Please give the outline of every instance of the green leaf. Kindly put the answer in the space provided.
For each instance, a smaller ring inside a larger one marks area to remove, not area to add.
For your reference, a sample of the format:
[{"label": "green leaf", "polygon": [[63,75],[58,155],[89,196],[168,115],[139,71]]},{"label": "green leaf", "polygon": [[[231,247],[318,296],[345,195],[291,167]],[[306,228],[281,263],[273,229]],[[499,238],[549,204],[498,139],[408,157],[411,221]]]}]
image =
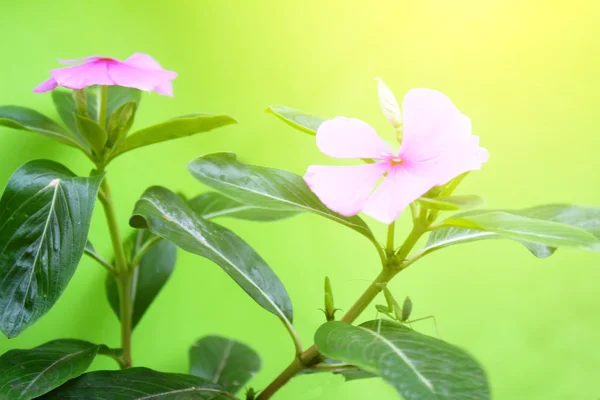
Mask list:
[{"label": "green leaf", "polygon": [[184,250],[212,260],[219,266],[262,307],[284,320],[285,324],[291,324],[293,316],[291,301],[282,283],[262,258],[244,241],[226,228],[203,219],[195,214],[183,199],[167,189],[159,187],[152,187],[145,192],[137,203],[129,225],[135,228],[148,229],[153,233],[171,241]]},{"label": "green leaf", "polygon": [[79,132],[83,137],[87,144],[88,143],[90,148],[94,149],[95,153],[98,154],[103,150],[108,138],[107,132],[94,121],[88,118],[75,114],[74,113],[76,122],[78,127]]},{"label": "green leaf", "polygon": [[68,382],[62,386],[40,398],[44,400],[66,400],[70,399],[103,400],[137,400],[160,399],[187,400],[220,400],[229,399],[238,400],[235,396],[224,391],[220,386],[207,382],[201,378],[183,374],[165,373],[137,367],[118,371],[100,371],[90,372]]},{"label": "green leaf", "polygon": [[299,110],[284,106],[271,106],[267,108],[266,112],[272,114],[290,126],[301,131],[312,135],[316,135],[316,132],[319,126],[328,119],[308,114]]},{"label": "green leaf", "polygon": [[235,119],[226,115],[211,115],[195,114],[181,117],[137,131],[125,138],[121,146],[117,148],[111,157],[114,158],[121,154],[144,146],[189,136],[199,133],[207,132],[217,128],[237,123]]},{"label": "green leaf", "polygon": [[[504,212],[531,219],[564,224],[584,230],[600,240],[600,208],[580,206],[565,204],[550,204],[519,210],[491,210],[492,211]],[[516,240],[512,237],[493,232],[457,227],[447,227],[431,232],[426,247],[420,251],[425,254],[451,245],[471,242],[479,240],[504,238]],[[529,242],[515,239],[526,246],[536,257],[544,258],[553,254],[557,247],[537,242]],[[456,215],[455,217],[479,215],[490,212],[489,210],[480,210]],[[597,251],[594,245],[589,249]]]},{"label": "green leaf", "polygon": [[115,143],[118,146],[125,137],[133,125],[137,108],[137,104],[134,102],[128,102],[119,107],[110,117],[108,124],[108,146],[112,147]]},{"label": "green leaf", "polygon": [[[73,133],[77,136],[80,136],[75,118],[75,114],[77,114],[77,107],[74,99],[72,90],[55,89],[51,93],[55,107],[61,119],[69,129]],[[89,96],[89,91],[85,91],[88,92],[87,99],[87,109],[89,118],[97,118],[95,113],[96,107],[96,96]]]},{"label": "green leaf", "polygon": [[423,197],[419,198],[419,201],[424,208],[432,210],[448,211],[465,210],[471,209],[483,206],[485,202],[482,197],[474,195],[457,195],[455,196],[442,196],[433,198]]},{"label": "green leaf", "polygon": [[421,334],[397,323],[385,320],[369,321],[359,326],[353,326],[337,321],[326,323],[319,328],[315,336],[315,344],[322,354],[357,366],[366,371],[380,376],[395,388],[405,400],[449,400],[459,399],[486,400],[490,398],[487,380],[483,371],[476,361],[461,349],[437,339]]},{"label": "green leaf", "polygon": [[[119,86],[108,86],[107,111],[105,126],[107,126],[110,120],[111,116],[127,103],[134,103],[137,109],[141,101],[142,93],[141,91],[137,89]],[[97,120],[97,113],[96,118]]]},{"label": "green leaf", "polygon": [[0,398],[7,400],[27,400],[36,398],[60,386],[69,380],[78,377],[87,370],[97,354],[103,354],[115,357],[114,351],[103,345],[97,345],[84,341],[72,339],[62,339],[52,341],[32,349],[22,350],[17,349],[11,350],[0,356]]},{"label": "green leaf", "polygon": [[61,126],[51,119],[36,111],[28,108],[16,106],[0,106],[0,126],[3,126],[15,129],[39,133],[52,139],[75,148],[81,148],[77,141]]},{"label": "green leaf", "polygon": [[[132,296],[133,302],[132,323],[133,329],[135,327],[168,280],[173,272],[176,263],[177,247],[172,243],[167,240],[161,239],[158,243],[154,244],[141,260],[140,264],[134,271]],[[109,272],[106,279],[106,291],[110,306],[118,317],[120,317],[118,285],[115,276]],[[147,231],[138,231],[133,233],[128,239],[125,248],[132,248],[131,258],[135,257],[137,253],[143,245],[156,236]]]},{"label": "green leaf", "polygon": [[495,233],[503,237],[515,240],[529,242],[554,247],[569,247],[600,251],[600,241],[590,232],[575,226],[549,220],[533,218],[514,213],[503,211],[489,211],[489,212],[466,215],[454,216],[442,222],[446,226],[478,230]]},{"label": "green leaf", "polygon": [[197,341],[190,349],[190,374],[196,376],[203,378],[207,381],[218,384],[231,393],[235,393],[245,386],[252,377],[260,370],[261,364],[260,356],[250,347],[242,343],[229,339],[217,336],[208,336]]},{"label": "green leaf", "polygon": [[102,176],[77,177],[62,165],[51,161],[39,160],[27,163],[13,174],[0,201],[0,306],[0,330],[9,337],[16,336],[43,316],[56,302],[69,282],[84,252],[93,209]]},{"label": "green leaf", "polygon": [[362,234],[375,243],[377,243],[371,231],[364,221],[357,216],[345,217],[327,208],[308,187],[301,176],[285,171],[276,169],[243,164],[238,161],[236,155],[232,153],[213,153],[198,158],[188,163],[188,169],[196,179],[210,187],[243,204],[279,212],[312,212],[347,226]]},{"label": "green leaf", "polygon": [[191,199],[188,203],[193,211],[205,219],[209,219],[221,217],[231,217],[245,220],[258,221],[275,221],[295,216],[299,212],[273,210],[240,203],[217,192],[208,192]]}]

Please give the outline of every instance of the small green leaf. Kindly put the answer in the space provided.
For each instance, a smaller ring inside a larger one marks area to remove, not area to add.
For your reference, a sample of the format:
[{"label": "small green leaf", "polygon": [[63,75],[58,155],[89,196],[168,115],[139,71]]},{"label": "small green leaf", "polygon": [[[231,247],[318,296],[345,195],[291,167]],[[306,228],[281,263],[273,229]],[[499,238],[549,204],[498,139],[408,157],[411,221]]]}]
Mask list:
[{"label": "small green leaf", "polygon": [[169,121],[140,130],[125,138],[121,146],[117,148],[111,157],[114,158],[119,155],[137,148],[153,144],[180,138],[190,136],[199,133],[207,132],[217,128],[237,123],[235,119],[226,115],[211,115],[196,114],[173,119]]},{"label": "small green leaf", "polygon": [[235,396],[227,392],[217,385],[207,382],[201,378],[183,374],[165,373],[137,367],[116,371],[100,371],[90,372],[68,382],[60,387],[40,398],[44,400],[67,400],[72,399],[83,400],[138,400],[161,399],[186,400],[223,400],[227,399],[238,400]]},{"label": "small green leaf", "polygon": [[600,241],[592,234],[578,227],[557,222],[533,218],[503,211],[491,211],[482,213],[454,216],[442,222],[443,226],[463,228],[491,232],[510,239],[554,247],[570,247],[600,251]]},{"label": "small green leaf", "polygon": [[133,102],[129,102],[124,104],[111,114],[108,124],[108,146],[111,147],[114,145],[118,146],[125,137],[133,125],[137,108],[137,103]]},{"label": "small green leaf", "polygon": [[193,211],[205,219],[211,219],[221,217],[231,217],[245,220],[258,221],[274,221],[292,217],[298,214],[299,212],[274,210],[240,203],[217,192],[207,192],[192,199],[188,202]]},{"label": "small green leaf", "polygon": [[395,388],[405,400],[452,400],[457,399],[488,400],[490,396],[486,376],[477,362],[461,349],[437,339],[419,333],[399,324],[385,320],[375,320],[355,327],[341,322],[328,322],[320,327],[315,336],[315,343],[320,352],[326,356],[357,366],[363,370],[380,376]]},{"label": "small green leaf", "polygon": [[78,377],[87,370],[97,354],[103,354],[115,357],[114,350],[110,350],[106,346],[93,344],[85,341],[70,339],[62,339],[52,341],[32,349],[24,350],[14,349],[0,356],[0,398],[7,400],[27,400],[36,398],[60,386],[69,380]]},{"label": "small green leaf", "polygon": [[483,206],[486,203],[482,197],[474,195],[458,195],[454,196],[442,196],[433,198],[423,197],[419,198],[419,201],[424,208],[432,210],[448,211],[467,210]]},{"label": "small green leaf", "polygon": [[232,153],[213,153],[198,158],[188,163],[188,169],[196,179],[210,187],[243,204],[279,212],[311,212],[325,217],[349,227],[364,235],[376,244],[377,242],[371,231],[364,221],[357,216],[345,217],[327,208],[308,187],[301,176],[283,170],[243,164],[238,161],[236,155]]},{"label": "small green leaf", "polygon": [[167,189],[159,187],[152,187],[145,192],[137,203],[130,224],[133,228],[148,229],[153,233],[171,241],[184,250],[209,259],[218,265],[243,289],[260,305],[268,311],[283,319],[285,323],[291,325],[293,314],[291,301],[281,281],[261,257],[244,241],[226,228],[203,219],[195,214],[183,199]]},{"label": "small green leaf", "polygon": [[[135,327],[168,280],[173,272],[176,263],[177,249],[175,245],[167,240],[162,239],[149,250],[141,260],[140,265],[134,270],[132,297],[133,301],[132,324],[133,329]],[[120,315],[119,304],[119,295],[117,282],[115,276],[109,273],[106,278],[106,291],[108,299],[112,309],[119,318]],[[147,231],[136,231],[127,240],[125,247],[133,249],[132,251],[131,258],[135,257],[142,245],[156,236]]]},{"label": "small green leaf", "polygon": [[123,86],[108,86],[107,111],[107,120],[104,122],[105,126],[109,123],[111,116],[127,103],[134,103],[137,110],[141,101],[142,93],[139,89],[124,87]]},{"label": "small green leaf", "polygon": [[54,121],[40,113],[34,110],[23,107],[15,106],[0,106],[0,126],[3,126],[19,130],[34,132],[41,134],[57,141],[75,148],[82,148],[74,138],[61,126]]},{"label": "small green leaf", "polygon": [[79,132],[83,137],[88,144],[90,148],[94,149],[96,154],[100,154],[104,148],[106,144],[108,137],[107,132],[94,121],[88,118],[75,114],[75,118],[78,128]]},{"label": "small green leaf", "polygon": [[271,106],[267,108],[266,112],[274,115],[281,120],[292,127],[301,131],[312,135],[316,135],[316,132],[320,125],[329,119],[308,114],[299,110],[284,106]]},{"label": "small green leaf", "polygon": [[0,202],[0,307],[0,329],[9,337],[16,336],[43,316],[56,302],[68,284],[84,252],[91,218],[102,176],[94,176],[89,178],[77,177],[65,167],[52,161],[39,160],[26,163],[12,175]]},{"label": "small green leaf", "polygon": [[[566,204],[550,204],[519,210],[491,210],[509,213],[528,218],[559,223],[585,230],[600,240],[600,208],[579,206]],[[514,238],[492,232],[458,227],[447,227],[431,232],[426,246],[420,253],[429,253],[442,248],[457,244],[466,243],[485,239]],[[544,258],[553,254],[557,247],[550,246],[538,243],[517,240],[529,249],[531,253],[540,258]],[[480,210],[456,215],[455,217],[475,215],[489,212],[490,210]]]},{"label": "small green leaf", "polygon": [[218,384],[231,393],[235,393],[245,386],[252,377],[260,370],[261,364],[260,356],[252,349],[248,346],[242,343],[229,339],[217,336],[208,336],[197,341],[190,349],[190,374],[196,376],[203,378],[208,382],[212,382]]}]

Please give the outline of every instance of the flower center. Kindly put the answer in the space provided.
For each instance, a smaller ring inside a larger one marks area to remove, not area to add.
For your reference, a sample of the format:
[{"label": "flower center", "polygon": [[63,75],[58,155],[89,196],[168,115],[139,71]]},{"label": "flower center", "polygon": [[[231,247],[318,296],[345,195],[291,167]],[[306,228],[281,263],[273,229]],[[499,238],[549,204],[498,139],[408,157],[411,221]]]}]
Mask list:
[{"label": "flower center", "polygon": [[404,161],[402,158],[398,157],[391,157],[389,160],[390,163],[392,167],[395,166],[401,165],[405,162]]}]

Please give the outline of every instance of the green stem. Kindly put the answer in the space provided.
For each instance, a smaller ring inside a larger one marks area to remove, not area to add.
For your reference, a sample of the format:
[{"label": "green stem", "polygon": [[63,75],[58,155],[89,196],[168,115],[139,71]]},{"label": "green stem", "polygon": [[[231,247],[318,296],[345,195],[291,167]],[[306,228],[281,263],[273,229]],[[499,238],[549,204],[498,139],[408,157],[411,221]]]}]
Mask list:
[{"label": "green stem", "polygon": [[155,236],[149,240],[144,243],[137,251],[131,263],[132,268],[136,268],[139,264],[145,255],[157,244],[163,239],[159,236]]},{"label": "green stem", "polygon": [[[387,267],[387,263],[384,263],[384,267],[382,271],[379,275],[341,319],[341,321],[350,324],[354,322],[370,304],[392,278],[403,269],[403,264],[405,259],[421,237],[427,231],[426,214],[422,211],[415,223],[411,232],[397,252],[393,255],[393,238],[394,224],[390,225],[388,232],[388,248],[391,242],[393,256],[400,261],[400,267],[394,268]],[[298,357],[296,357],[290,365],[258,396],[257,400],[265,400],[269,399],[282,387],[290,380],[300,372],[314,364],[321,355],[314,344]]]},{"label": "green stem", "polygon": [[111,264],[98,254],[94,252],[86,250],[85,248],[84,253],[85,254],[89,255],[88,256],[96,261],[105,268],[109,272],[112,274],[115,274],[115,270],[113,266]]},{"label": "green stem", "polygon": [[386,251],[388,255],[393,255],[395,249],[394,246],[395,226],[395,221],[388,226]]},{"label": "green stem", "polygon": [[[283,386],[291,379],[300,372],[315,363],[320,354],[314,344],[298,357],[264,390],[258,396],[257,400],[265,400],[269,399]],[[396,273],[396,272],[385,267],[381,273],[343,317],[341,321],[349,324],[355,321],[381,291],[383,286],[389,282]]]},{"label": "green stem", "polygon": [[[131,367],[132,363],[131,354],[132,310],[132,300],[131,296],[132,282],[132,275],[125,254],[114,208],[112,198],[111,191],[106,178],[104,178],[101,187],[103,195],[100,198],[104,208],[110,234],[111,240],[115,255],[115,267],[118,280],[120,304],[121,336],[121,345],[123,352],[123,360],[126,368]],[[98,168],[102,171],[104,169]]]},{"label": "green stem", "polygon": [[108,86],[100,85],[97,96],[98,96],[98,124],[104,129],[106,129],[107,101],[108,97]]}]

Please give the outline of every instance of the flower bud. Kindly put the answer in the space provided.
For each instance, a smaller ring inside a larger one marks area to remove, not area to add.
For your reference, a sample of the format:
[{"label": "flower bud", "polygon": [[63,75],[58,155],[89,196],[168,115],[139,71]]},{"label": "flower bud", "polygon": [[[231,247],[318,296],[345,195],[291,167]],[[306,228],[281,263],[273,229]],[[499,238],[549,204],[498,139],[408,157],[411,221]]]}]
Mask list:
[{"label": "flower bud", "polygon": [[392,92],[380,78],[376,78],[378,85],[378,94],[381,108],[383,113],[395,130],[399,141],[401,140],[403,124],[400,109],[397,100]]}]

